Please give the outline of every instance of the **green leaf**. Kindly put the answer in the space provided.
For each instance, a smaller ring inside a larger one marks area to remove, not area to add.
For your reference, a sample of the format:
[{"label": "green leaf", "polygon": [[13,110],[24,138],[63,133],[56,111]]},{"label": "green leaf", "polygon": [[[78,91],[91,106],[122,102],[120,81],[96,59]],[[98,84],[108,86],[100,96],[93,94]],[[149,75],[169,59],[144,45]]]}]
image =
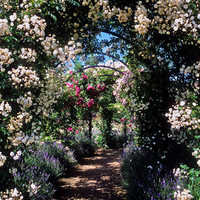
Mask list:
[{"label": "green leaf", "polygon": [[57,17],[55,15],[51,14],[50,13],[51,18],[56,22],[57,21]]},{"label": "green leaf", "polygon": [[55,7],[58,12],[60,9],[60,8],[61,7],[57,6]]},{"label": "green leaf", "polygon": [[67,0],[74,5],[79,7],[80,5],[77,1],[71,0]]}]

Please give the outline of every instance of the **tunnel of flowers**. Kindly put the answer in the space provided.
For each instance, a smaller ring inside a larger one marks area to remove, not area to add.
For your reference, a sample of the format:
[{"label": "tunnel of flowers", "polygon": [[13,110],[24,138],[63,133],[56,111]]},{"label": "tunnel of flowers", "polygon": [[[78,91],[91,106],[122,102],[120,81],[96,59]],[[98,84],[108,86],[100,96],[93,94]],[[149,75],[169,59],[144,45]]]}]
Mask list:
[{"label": "tunnel of flowers", "polygon": [[51,200],[56,195],[58,179],[64,176],[77,165],[83,157],[92,156],[98,148],[122,149],[120,169],[121,181],[127,193],[127,199],[136,200],[181,200],[200,199],[200,130],[200,87],[199,83],[200,69],[200,2],[195,0],[55,0],[0,0],[0,200],[14,199],[36,200],[41,199]]}]

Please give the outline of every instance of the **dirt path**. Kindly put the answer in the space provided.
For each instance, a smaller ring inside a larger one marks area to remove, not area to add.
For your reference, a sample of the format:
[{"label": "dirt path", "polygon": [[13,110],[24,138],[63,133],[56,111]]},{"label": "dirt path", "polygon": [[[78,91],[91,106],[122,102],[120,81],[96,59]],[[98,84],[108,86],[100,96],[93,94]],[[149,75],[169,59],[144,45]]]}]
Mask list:
[{"label": "dirt path", "polygon": [[70,172],[69,171],[68,177],[60,179],[59,182],[60,186],[58,191],[59,197],[56,198],[59,200],[105,200],[109,199],[114,200],[125,200],[125,190],[122,189],[120,182],[120,170],[119,172],[120,162],[119,164],[121,154],[121,150],[105,149],[98,149],[96,153],[95,153],[93,157],[85,158],[81,160],[80,165]]}]

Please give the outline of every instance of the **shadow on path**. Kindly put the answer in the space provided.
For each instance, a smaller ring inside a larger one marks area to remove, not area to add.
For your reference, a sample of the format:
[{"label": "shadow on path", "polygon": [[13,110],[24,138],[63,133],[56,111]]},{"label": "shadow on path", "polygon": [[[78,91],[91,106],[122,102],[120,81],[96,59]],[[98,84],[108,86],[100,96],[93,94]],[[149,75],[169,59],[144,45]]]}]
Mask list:
[{"label": "shadow on path", "polygon": [[120,157],[123,150],[107,149],[98,149],[94,156],[82,159],[79,166],[74,169],[70,171],[67,177],[63,178],[58,181],[59,187],[57,194],[59,195],[58,200],[105,200],[109,199],[114,200],[126,200],[125,196],[126,192],[121,186],[120,169]]}]

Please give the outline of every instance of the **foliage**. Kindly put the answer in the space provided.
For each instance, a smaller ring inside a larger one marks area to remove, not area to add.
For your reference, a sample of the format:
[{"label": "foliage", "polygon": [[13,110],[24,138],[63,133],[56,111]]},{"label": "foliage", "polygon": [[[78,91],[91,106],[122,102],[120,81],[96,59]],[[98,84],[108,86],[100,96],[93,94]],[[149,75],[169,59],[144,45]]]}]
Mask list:
[{"label": "foliage", "polygon": [[[9,162],[9,155],[11,151],[15,151],[21,146],[25,147],[39,140],[40,136],[40,132],[42,125],[49,116],[53,113],[54,107],[61,95],[60,91],[61,83],[59,87],[60,80],[62,83],[59,67],[65,66],[64,61],[66,61],[65,54],[75,48],[72,47],[69,51],[69,47],[61,45],[54,35],[48,30],[46,21],[42,17],[44,13],[39,9],[40,3],[35,1],[35,3],[16,1],[1,2],[0,25],[0,66],[1,70],[0,74],[1,78],[0,88],[1,86],[0,103],[0,125],[1,123],[0,149],[2,156],[5,156],[5,166],[7,172],[10,166],[6,163]],[[72,52],[71,56],[75,54]]]},{"label": "foliage", "polygon": [[93,135],[94,141],[98,148],[108,148],[108,146],[106,144],[106,140],[104,136],[103,137],[103,133],[102,135],[100,130],[97,134],[97,131],[96,131],[91,135]]},{"label": "foliage", "polygon": [[[129,141],[133,140],[133,138],[134,134],[132,133],[127,133],[126,135],[123,133],[115,131],[113,131],[111,135],[111,140],[112,146],[110,148],[123,148],[127,143]],[[92,135],[93,136],[92,138],[97,146],[97,147],[102,148],[109,148],[107,145],[106,141],[105,134],[101,134],[103,133],[95,127],[96,128],[93,132]]]},{"label": "foliage", "polygon": [[115,103],[115,99],[113,95],[112,94],[112,88],[107,88],[104,95],[101,99],[99,103],[101,107],[100,113],[101,113],[102,120],[100,130],[102,133],[105,140],[107,146],[112,148],[112,135],[111,137],[112,131],[112,123],[111,125],[113,118],[113,110],[110,104]]},{"label": "foliage", "polygon": [[130,141],[130,138],[132,134],[130,133],[126,134],[122,133],[113,132],[111,137],[112,137],[113,146],[111,147],[116,148],[122,148],[127,145],[127,142]]},{"label": "foliage", "polygon": [[[186,185],[186,189],[187,188],[191,191],[191,195],[195,198],[193,199],[198,199],[200,198],[199,193],[200,195],[199,179],[199,176],[200,172],[198,168],[194,169],[196,168],[190,168],[186,165],[181,165],[181,170],[182,172],[186,171],[187,173],[187,181],[185,185]],[[184,176],[183,172],[182,175]]]},{"label": "foliage", "polygon": [[97,147],[93,140],[86,134],[82,132],[79,132],[78,134],[70,136],[67,136],[65,139],[65,145],[69,147],[73,152],[76,159],[79,160],[84,157],[91,156],[95,151]]},{"label": "foliage", "polygon": [[180,165],[179,176],[181,180],[185,177],[187,177],[186,186],[191,192],[191,195],[195,198],[193,199],[198,199],[200,198],[199,193],[200,195],[199,178],[200,178],[199,175],[200,171],[199,170],[200,163],[199,158],[200,158],[199,153],[200,152],[198,148],[195,148],[193,153],[191,154],[197,159],[195,159],[197,163],[197,166],[193,167],[192,165],[192,167],[185,164]]}]

